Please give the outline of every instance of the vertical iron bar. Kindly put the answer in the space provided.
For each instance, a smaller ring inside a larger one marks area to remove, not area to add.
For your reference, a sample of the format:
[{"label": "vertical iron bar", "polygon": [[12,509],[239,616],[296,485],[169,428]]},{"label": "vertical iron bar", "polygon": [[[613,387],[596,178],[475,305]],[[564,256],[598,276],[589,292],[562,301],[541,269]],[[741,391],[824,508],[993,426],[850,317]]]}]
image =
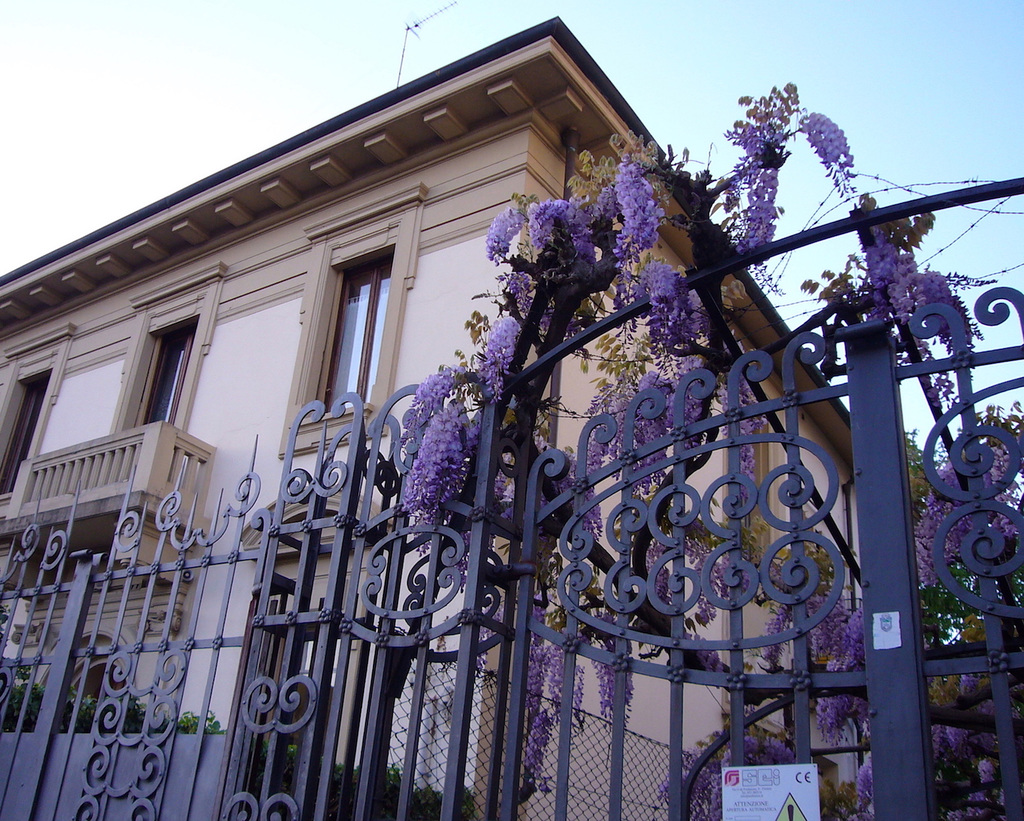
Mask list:
[{"label": "vertical iron bar", "polygon": [[[518,810],[524,734],[527,709],[527,696],[530,637],[529,622],[532,610],[536,578],[536,573],[519,578],[510,589],[508,595],[514,602],[514,637],[512,641],[508,712],[508,724],[499,817],[504,821],[516,821]],[[523,522],[523,537],[521,561],[525,564],[537,563],[539,523],[537,519],[540,502],[540,483],[538,466],[531,466],[528,479]],[[572,614],[567,613],[567,631],[573,631],[574,620]],[[556,797],[560,788],[556,784]]]},{"label": "vertical iron bar", "polygon": [[[799,686],[794,682],[793,730],[796,761],[811,763],[811,721],[810,690],[809,686]],[[807,630],[801,628],[792,645],[792,668],[794,675],[809,674],[811,667]],[[800,436],[800,405],[793,404],[785,409],[785,428],[790,437]],[[784,384],[787,390],[797,391],[795,376],[790,369],[795,366],[795,358],[787,360],[784,370]],[[788,507],[789,519],[796,531],[803,529],[804,512],[802,507]],[[787,464],[801,465],[801,448],[791,442],[785,445]],[[802,628],[801,622],[808,617],[806,601],[793,606],[793,624]],[[795,542],[792,546],[793,555],[806,560],[804,542]]]},{"label": "vertical iron bar", "polygon": [[406,732],[406,744],[396,817],[401,818],[409,818],[417,773],[417,766],[422,725],[423,710],[430,669],[427,659],[429,648],[424,645],[416,649],[415,668],[408,726]]},{"label": "vertical iron bar", "polygon": [[370,682],[370,697],[363,741],[362,760],[356,790],[356,810],[353,817],[359,821],[372,821],[375,799],[380,797],[379,792],[387,759],[387,742],[390,738],[390,722],[391,712],[389,708],[391,696],[388,690],[389,656],[396,651],[379,647],[374,648],[371,677],[367,677],[366,681]]},{"label": "vertical iron bar", "polygon": [[[1013,726],[1014,710],[1011,695],[1008,671],[999,669],[998,658],[1006,655],[1002,619],[986,614],[985,620],[986,644],[989,649],[990,668],[989,679],[992,690],[992,699],[999,759],[1001,787],[1004,798],[1005,818],[1010,819],[1024,819],[1024,802],[1017,748],[1017,738]],[[994,580],[985,580],[984,584],[991,589],[996,587]]]},{"label": "vertical iron bar", "polygon": [[[925,675],[918,589],[904,434],[893,350],[885,324],[874,320],[844,330],[840,338],[846,345],[863,587],[866,670],[874,780],[875,818],[879,821],[922,821],[936,817],[933,764]],[[891,640],[879,641],[885,627]]]},{"label": "vertical iron bar", "polygon": [[[573,726],[572,715],[574,690],[577,673],[577,656],[575,652],[566,652],[564,656],[563,683],[559,716],[558,753],[556,788],[557,792],[556,817],[568,818],[568,801],[571,772],[572,750],[572,730]],[[578,629],[575,618],[571,618],[573,629]]]},{"label": "vertical iron bar", "polygon": [[[485,817],[492,819],[497,818],[500,798],[501,778],[506,730],[505,723],[508,709],[512,648],[510,636],[504,636],[499,646],[499,656],[495,686],[496,691],[493,709],[493,725],[491,730],[490,757],[488,762],[486,788],[483,804]],[[515,587],[511,585],[505,592],[505,616],[503,623],[510,626],[514,624]]]},{"label": "vertical iron bar", "polygon": [[[39,802],[39,792],[45,771],[45,763],[52,741],[53,735],[59,731],[74,670],[75,656],[74,652],[85,625],[92,593],[91,574],[95,556],[88,550],[69,555],[76,563],[73,581],[65,607],[64,616],[40,707],[34,735],[39,739],[44,739],[42,746],[32,746],[38,753],[37,767],[31,768],[35,783],[20,785],[23,795],[31,795],[31,810],[24,817],[31,818]],[[30,696],[26,690],[25,701]]]},{"label": "vertical iron bar", "polygon": [[[619,662],[618,669],[615,669],[612,717],[611,746],[609,766],[609,798],[608,815],[609,821],[621,821],[623,814],[623,790],[624,750],[626,726],[628,720],[627,711],[627,694],[629,671],[627,665],[629,646],[627,639],[615,639],[615,645]],[[626,616],[620,616],[619,621],[624,627],[626,623]]]},{"label": "vertical iron bar", "polygon": [[465,587],[464,612],[459,638],[456,681],[453,696],[452,716],[441,817],[442,821],[460,821],[462,801],[473,712],[476,666],[480,633],[480,605],[485,581],[484,568],[490,541],[491,530],[487,515],[493,499],[493,486],[499,460],[497,442],[500,419],[496,414],[496,403],[488,403],[483,407],[475,477],[475,506],[485,514],[474,518],[470,534],[469,557]]}]

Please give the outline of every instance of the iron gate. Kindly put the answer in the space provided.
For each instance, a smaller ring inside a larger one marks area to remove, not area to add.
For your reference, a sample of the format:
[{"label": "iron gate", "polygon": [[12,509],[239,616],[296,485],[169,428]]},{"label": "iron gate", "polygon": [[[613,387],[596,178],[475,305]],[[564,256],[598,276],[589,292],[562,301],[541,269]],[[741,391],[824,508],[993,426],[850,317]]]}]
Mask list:
[{"label": "iron gate", "polygon": [[[936,818],[932,730],[955,720],[928,699],[930,685],[966,675],[981,680],[989,707],[955,719],[991,740],[993,779],[984,789],[1002,797],[1004,817],[1021,821],[1023,606],[1014,598],[1024,557],[1016,542],[1023,516],[1004,496],[1020,476],[1021,440],[983,420],[983,408],[1024,387],[1024,376],[982,380],[988,366],[1021,361],[1022,340],[984,352],[972,348],[963,318],[946,307],[919,310],[910,328],[919,338],[945,334],[952,353],[935,361],[898,363],[885,326],[868,322],[844,331],[848,378],[826,382],[814,376],[826,342],[811,332],[796,337],[777,360],[757,351],[741,356],[718,394],[714,374],[696,370],[682,378],[672,407],[658,391],[638,392],[623,417],[599,416],[583,425],[574,453],[548,449],[532,460],[500,437],[495,404],[483,408],[476,474],[435,524],[412,521],[402,506],[403,482],[422,434],[406,413],[413,390],[399,392],[369,419],[357,396],[306,406],[294,424],[274,505],[255,511],[261,484],[250,470],[205,529],[177,491],[149,512],[124,506],[109,550],[75,553],[74,510],[62,526],[30,526],[7,555],[2,594],[0,793],[4,818],[78,819],[687,818],[713,811],[716,766],[755,761],[766,745],[781,743],[794,762],[864,757],[863,739],[829,746],[815,733],[814,716],[826,698],[866,698],[877,818]],[[953,379],[956,395],[923,441],[923,475],[950,507],[930,544],[916,547],[899,392],[901,380]],[[944,589],[972,611],[981,639],[928,645],[921,627],[915,549],[926,550]],[[864,659],[843,669],[815,655],[813,637],[861,605],[864,613]],[[626,781],[625,751],[631,728],[646,721],[663,736],[668,761]],[[981,297],[975,318],[988,326],[1024,318],[1024,296],[1004,287]],[[608,721],[607,761],[581,740],[582,710],[599,699]],[[852,465],[823,432],[825,421],[848,419]],[[299,430],[323,429],[315,455],[297,451]],[[694,733],[710,723],[720,729],[703,747]]]}]

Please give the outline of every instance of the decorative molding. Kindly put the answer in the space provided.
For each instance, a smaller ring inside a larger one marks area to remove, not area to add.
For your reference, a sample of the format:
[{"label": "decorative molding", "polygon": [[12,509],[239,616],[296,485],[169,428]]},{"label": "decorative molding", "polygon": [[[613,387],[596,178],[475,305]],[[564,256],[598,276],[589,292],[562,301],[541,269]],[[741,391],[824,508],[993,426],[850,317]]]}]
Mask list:
[{"label": "decorative molding", "polygon": [[174,234],[189,244],[195,246],[197,246],[205,242],[209,239],[209,234],[191,218],[186,218],[173,225],[171,229]]},{"label": "decorative molding", "polygon": [[583,100],[572,87],[567,87],[564,91],[540,103],[539,107],[544,116],[553,121],[559,121],[574,118],[583,112],[585,105]]},{"label": "decorative molding", "polygon": [[153,262],[159,262],[167,257],[169,252],[163,245],[151,237],[145,235],[132,243],[132,249],[136,251],[149,260]]},{"label": "decorative molding", "polygon": [[123,260],[112,252],[108,252],[99,256],[95,260],[95,264],[106,273],[116,278],[120,278],[125,276],[131,271],[131,267]]},{"label": "decorative molding", "polygon": [[409,153],[392,135],[385,130],[365,139],[363,145],[377,160],[386,165],[392,164],[406,157]]},{"label": "decorative molding", "polygon": [[32,313],[26,305],[14,298],[10,298],[0,302],[0,316],[4,316],[16,320],[26,319]]},{"label": "decorative molding", "polygon": [[9,359],[20,357],[25,355],[56,344],[72,337],[79,327],[73,323],[66,323],[54,329],[28,339],[20,344],[9,348],[4,351],[5,357]]},{"label": "decorative molding", "polygon": [[260,192],[264,195],[280,208],[284,209],[296,204],[301,198],[299,193],[288,181],[281,177],[276,177],[263,183],[260,187]]},{"label": "decorative molding", "polygon": [[48,306],[52,307],[58,305],[63,301],[63,296],[44,283],[30,289],[28,293],[30,297]]},{"label": "decorative molding", "polygon": [[253,215],[248,209],[234,198],[231,198],[216,205],[214,209],[215,213],[232,225],[236,227],[240,227],[252,221]]},{"label": "decorative molding", "polygon": [[516,114],[530,107],[532,103],[529,96],[513,78],[510,78],[487,88],[487,96],[507,115]]},{"label": "decorative molding", "polygon": [[211,265],[204,267],[169,284],[165,284],[130,299],[130,303],[137,311],[163,301],[176,294],[195,288],[212,280],[222,279],[227,271],[227,265],[220,260]]},{"label": "decorative molding", "polygon": [[309,164],[309,170],[321,179],[326,184],[333,187],[341,184],[350,180],[352,175],[345,167],[332,156],[328,155],[314,160]]},{"label": "decorative molding", "polygon": [[[303,292],[303,284],[299,282],[283,282],[233,300],[226,304],[221,302],[216,318],[218,324],[240,318],[293,301],[300,302]],[[299,309],[297,307],[296,314],[298,318]]]},{"label": "decorative molding", "polygon": [[423,121],[443,140],[447,141],[461,136],[468,132],[468,128],[449,106],[445,105],[423,114]]},{"label": "decorative molding", "polygon": [[92,290],[97,286],[93,279],[77,269],[72,269],[61,276],[62,283],[67,286],[82,293],[86,293]]},{"label": "decorative molding", "polygon": [[349,229],[357,224],[377,220],[384,215],[401,210],[411,205],[418,205],[426,201],[430,189],[423,181],[413,185],[385,195],[369,202],[361,201],[352,203],[348,211],[342,215],[310,226],[304,229],[307,239],[313,242],[334,233]]}]

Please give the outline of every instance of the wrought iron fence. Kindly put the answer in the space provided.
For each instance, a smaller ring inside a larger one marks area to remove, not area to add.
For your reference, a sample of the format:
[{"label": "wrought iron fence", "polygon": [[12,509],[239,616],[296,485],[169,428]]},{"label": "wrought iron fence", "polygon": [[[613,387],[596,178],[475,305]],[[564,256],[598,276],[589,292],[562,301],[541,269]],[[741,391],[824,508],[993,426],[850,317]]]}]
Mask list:
[{"label": "wrought iron fence", "polygon": [[[131,508],[130,482],[112,540],[100,549],[76,550],[75,505],[61,526],[31,525],[6,553],[0,593],[0,806],[5,817],[102,819],[499,818],[689,818],[715,810],[715,761],[755,762],[762,746],[778,743],[797,762],[864,752],[857,738],[832,749],[817,736],[813,719],[819,698],[864,698],[869,709],[877,818],[931,818],[941,809],[981,805],[1000,817],[1021,821],[1023,648],[1021,512],[1004,495],[1020,477],[1024,457],[1018,435],[984,420],[984,406],[1024,387],[1024,376],[985,376],[987,365],[1020,363],[1023,338],[983,351],[971,343],[960,314],[938,306],[920,310],[909,328],[920,339],[943,333],[950,353],[928,361],[898,360],[885,326],[867,322],[844,331],[845,375],[828,382],[813,373],[828,344],[813,332],[797,335],[781,354],[743,353],[718,387],[713,373],[692,371],[675,387],[674,405],[658,392],[641,390],[622,414],[587,421],[572,453],[551,448],[532,460],[503,438],[495,404],[482,408],[478,457],[466,489],[435,522],[414,521],[402,505],[404,480],[415,457],[423,425],[406,413],[413,389],[400,391],[372,416],[354,394],[305,407],[295,422],[274,500],[259,510],[260,477],[247,473],[204,531],[175,489],[153,510]],[[921,480],[947,507],[929,540],[914,537],[899,382],[943,378],[956,389],[923,443]],[[949,599],[973,619],[974,631],[924,641],[914,551],[923,551]],[[934,767],[933,728],[967,730],[986,749],[987,781],[961,784]],[[864,605],[864,658],[838,667],[816,653],[814,640],[854,600]],[[1024,296],[998,288],[979,301],[974,317],[985,325],[1021,325]],[[978,701],[951,717],[935,699],[938,684],[973,676]],[[585,714],[576,689],[581,679],[597,680],[606,718]],[[296,436],[313,424],[325,431],[315,456],[296,454]],[[554,673],[546,691],[530,681],[541,655]],[[516,491],[506,506],[494,500],[498,472]],[[841,446],[821,433],[828,424],[848,425]],[[660,739],[644,741],[637,729],[653,717]],[[546,721],[551,741],[539,752],[533,730]]]}]

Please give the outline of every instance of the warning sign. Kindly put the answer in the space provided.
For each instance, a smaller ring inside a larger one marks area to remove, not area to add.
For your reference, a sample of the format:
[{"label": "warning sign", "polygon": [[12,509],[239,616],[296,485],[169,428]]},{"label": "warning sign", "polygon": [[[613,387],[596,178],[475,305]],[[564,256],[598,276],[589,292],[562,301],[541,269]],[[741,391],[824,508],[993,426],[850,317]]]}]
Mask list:
[{"label": "warning sign", "polygon": [[722,771],[723,805],[723,821],[820,821],[817,765],[813,764],[724,767]]}]

